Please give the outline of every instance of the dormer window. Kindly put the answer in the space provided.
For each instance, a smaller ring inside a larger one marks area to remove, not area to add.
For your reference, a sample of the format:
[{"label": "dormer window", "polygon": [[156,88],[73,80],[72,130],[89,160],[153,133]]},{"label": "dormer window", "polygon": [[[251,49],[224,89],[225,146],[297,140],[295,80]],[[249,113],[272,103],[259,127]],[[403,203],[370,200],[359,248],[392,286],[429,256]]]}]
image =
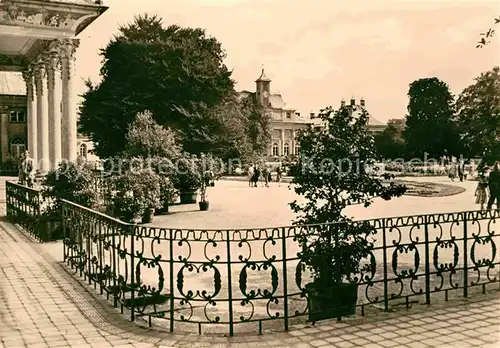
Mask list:
[{"label": "dormer window", "polygon": [[290,119],[291,117],[291,112],[286,112],[286,118]]}]

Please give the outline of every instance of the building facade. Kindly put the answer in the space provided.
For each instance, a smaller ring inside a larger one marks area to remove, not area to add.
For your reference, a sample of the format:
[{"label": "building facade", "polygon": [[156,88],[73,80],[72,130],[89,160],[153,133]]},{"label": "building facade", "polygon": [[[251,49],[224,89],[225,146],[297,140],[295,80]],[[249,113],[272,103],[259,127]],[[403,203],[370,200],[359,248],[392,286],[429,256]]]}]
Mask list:
[{"label": "building facade", "polygon": [[[324,123],[313,113],[303,116],[295,109],[286,104],[281,94],[277,93],[272,93],[271,86],[271,81],[266,75],[263,68],[260,77],[255,81],[256,85],[256,92],[244,91],[239,92],[241,97],[255,96],[263,108],[263,112],[270,118],[271,126],[271,140],[268,146],[268,156],[277,157],[293,155],[297,155],[301,152],[297,139],[297,135],[300,130],[310,127],[323,127]],[[349,108],[353,113],[358,113],[362,110],[366,111],[366,104],[363,98],[358,105],[353,97],[348,106],[343,100],[340,106]],[[368,127],[374,134],[383,131],[387,125],[379,121],[369,114],[369,120]]]},{"label": "building facade", "polygon": [[[99,0],[53,0],[49,1],[27,0],[12,0],[7,2],[0,2],[0,70],[5,74],[1,94],[0,115],[1,157],[2,161],[18,156],[20,151],[27,148],[34,161],[36,169],[42,174],[55,167],[63,160],[74,161],[78,156],[77,113],[77,102],[73,85],[75,52],[79,45],[79,40],[74,37],[80,33],[106,10]],[[21,94],[19,85],[21,80],[25,83]]]},{"label": "building facade", "polygon": [[275,157],[294,155],[298,155],[300,150],[296,141],[298,131],[306,128],[313,123],[311,119],[303,117],[293,108],[288,106],[285,102],[281,94],[277,93],[272,93],[271,88],[271,81],[266,75],[263,68],[260,77],[255,81],[256,85],[256,92],[244,91],[240,92],[240,95],[247,96],[254,94],[263,108],[265,115],[269,117],[271,125],[271,140],[268,146],[268,155]]}]

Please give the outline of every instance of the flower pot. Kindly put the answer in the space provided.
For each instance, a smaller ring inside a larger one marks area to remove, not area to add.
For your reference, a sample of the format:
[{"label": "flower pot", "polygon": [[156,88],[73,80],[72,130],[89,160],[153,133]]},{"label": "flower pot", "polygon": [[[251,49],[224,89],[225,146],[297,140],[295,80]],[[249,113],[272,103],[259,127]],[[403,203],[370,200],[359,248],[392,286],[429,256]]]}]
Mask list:
[{"label": "flower pot", "polygon": [[207,211],[209,207],[209,202],[207,201],[200,201],[199,204],[200,211]]},{"label": "flower pot", "polygon": [[153,217],[154,213],[154,209],[147,209],[143,214],[141,220],[143,224],[150,223],[152,222]]},{"label": "flower pot", "polygon": [[185,192],[180,192],[179,197],[180,195],[180,204],[192,204],[196,203],[197,199],[197,191],[183,191]]},{"label": "flower pot", "polygon": [[168,214],[169,210],[169,202],[166,201],[160,209],[155,210],[155,215],[164,215]]},{"label": "flower pot", "polygon": [[356,309],[358,285],[349,283],[334,284],[330,287],[318,287],[315,283],[311,283],[307,288],[308,292],[308,304],[309,310],[308,317],[309,321],[315,322],[321,320],[353,315],[356,313]]}]

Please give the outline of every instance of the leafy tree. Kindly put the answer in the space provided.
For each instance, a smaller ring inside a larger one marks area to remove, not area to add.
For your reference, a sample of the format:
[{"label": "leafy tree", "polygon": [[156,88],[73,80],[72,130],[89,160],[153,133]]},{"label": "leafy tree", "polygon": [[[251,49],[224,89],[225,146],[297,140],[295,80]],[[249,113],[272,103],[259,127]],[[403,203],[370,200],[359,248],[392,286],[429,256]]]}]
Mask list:
[{"label": "leafy tree", "polygon": [[458,122],[461,133],[462,140],[468,151],[469,155],[482,157],[486,163],[490,163],[496,160],[500,159],[500,68],[497,66],[491,70],[483,73],[475,79],[476,83],[464,89],[457,99],[456,105]]},{"label": "leafy tree", "polygon": [[454,109],[453,107],[454,99],[447,84],[435,77],[431,78],[425,78],[417,80],[410,84],[408,95],[409,99],[408,110],[408,114],[406,117],[406,128],[403,134],[406,145],[407,155],[412,157],[423,158],[425,153],[432,157],[437,158],[443,155],[446,151],[452,155],[458,155],[460,151],[458,131],[456,125],[453,120],[454,114]]},{"label": "leafy tree", "polygon": [[306,199],[304,203],[293,202],[289,205],[298,216],[295,223],[301,226],[311,226],[301,230],[298,236],[299,241],[303,247],[300,256],[305,265],[312,270],[316,285],[325,288],[349,280],[351,275],[356,274],[359,270],[361,260],[369,255],[372,245],[365,237],[374,230],[368,223],[354,223],[343,211],[348,205],[360,203],[367,207],[372,203],[374,197],[380,197],[386,200],[404,194],[406,187],[385,182],[380,178],[370,173],[368,169],[378,155],[372,138],[367,129],[368,116],[365,111],[357,118],[345,107],[335,112],[331,107],[321,111],[319,116],[326,124],[325,128],[317,129],[311,128],[299,134],[301,153],[299,160],[299,168],[293,180],[295,192]]},{"label": "leafy tree", "polygon": [[396,120],[390,120],[386,128],[381,133],[374,136],[375,146],[382,158],[387,159],[403,158],[405,154],[405,145],[404,141],[403,132],[405,127],[404,122],[400,122]]},{"label": "leafy tree", "polygon": [[130,126],[126,135],[126,144],[125,153],[127,157],[140,157],[144,158],[159,157],[167,158],[171,159],[180,154],[180,147],[173,131],[160,125],[154,120],[151,112],[147,111],[146,112],[137,114],[135,120]]},{"label": "leafy tree", "polygon": [[101,71],[102,82],[95,85],[88,81],[80,109],[80,130],[89,135],[95,143],[97,155],[104,158],[113,156],[121,152],[125,147],[127,129],[137,113],[150,110],[159,124],[174,129],[181,138],[184,149],[190,151],[203,151],[204,140],[209,143],[210,126],[208,121],[204,119],[206,111],[216,107],[234,92],[234,83],[231,77],[231,73],[223,63],[225,54],[220,43],[214,38],[208,37],[202,29],[183,28],[173,25],[165,28],[158,17],[145,15],[134,18],[133,23],[121,27],[118,33],[101,53],[103,60]]}]

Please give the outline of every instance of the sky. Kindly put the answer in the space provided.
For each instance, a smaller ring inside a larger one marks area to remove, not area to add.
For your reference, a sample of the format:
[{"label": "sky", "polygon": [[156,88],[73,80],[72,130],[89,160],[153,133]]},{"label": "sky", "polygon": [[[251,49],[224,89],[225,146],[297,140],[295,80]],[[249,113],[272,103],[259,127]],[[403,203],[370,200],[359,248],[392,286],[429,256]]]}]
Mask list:
[{"label": "sky", "polygon": [[427,77],[436,77],[448,83],[453,94],[457,95],[481,73],[500,63],[500,24],[497,29],[499,33],[487,47],[480,49],[475,48],[480,34],[492,26],[494,18],[500,16],[500,1],[462,0],[188,0],[103,0],[109,9],[78,36],[81,41],[76,57],[76,75],[81,78],[76,87],[79,94],[85,91],[83,80],[90,77],[94,82],[100,81],[99,72],[101,64],[100,49],[105,47],[120,26],[131,22],[136,15],[148,13],[160,16],[166,26],[173,24],[203,28],[222,43],[227,55],[225,63],[232,70],[237,89],[255,90],[255,82],[263,67],[271,81],[271,93],[281,93],[287,105],[304,114],[314,113],[327,106],[339,107],[342,97],[346,100],[364,98],[368,112],[382,122],[395,118],[403,118],[406,114],[408,85],[414,80]]}]

